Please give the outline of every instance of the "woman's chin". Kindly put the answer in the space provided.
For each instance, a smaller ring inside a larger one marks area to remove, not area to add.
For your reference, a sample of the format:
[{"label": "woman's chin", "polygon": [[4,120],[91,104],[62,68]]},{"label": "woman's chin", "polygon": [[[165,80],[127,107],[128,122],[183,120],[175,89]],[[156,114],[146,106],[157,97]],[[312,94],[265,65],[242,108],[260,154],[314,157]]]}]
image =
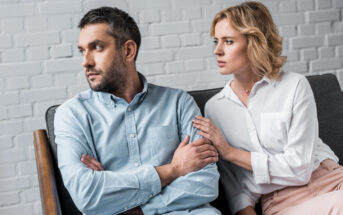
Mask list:
[{"label": "woman's chin", "polygon": [[228,75],[232,74],[232,72],[228,70],[223,68],[219,68],[219,71],[221,75]]}]

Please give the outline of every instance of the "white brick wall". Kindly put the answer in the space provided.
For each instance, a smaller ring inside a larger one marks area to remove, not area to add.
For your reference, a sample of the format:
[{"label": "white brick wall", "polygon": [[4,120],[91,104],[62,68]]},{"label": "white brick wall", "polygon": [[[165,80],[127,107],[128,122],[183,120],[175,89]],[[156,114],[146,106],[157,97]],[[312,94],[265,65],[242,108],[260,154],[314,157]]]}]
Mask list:
[{"label": "white brick wall", "polygon": [[[44,112],[50,105],[59,104],[88,87],[83,75],[81,65],[82,59],[77,50],[78,31],[77,26],[83,14],[90,9],[101,6],[116,6],[129,12],[137,22],[142,32],[142,45],[137,64],[139,71],[143,72],[151,82],[162,85],[192,90],[218,87],[223,86],[230,77],[224,77],[219,74],[212,52],[212,40],[209,36],[210,24],[215,13],[222,8],[241,2],[243,0],[71,0],[0,0],[0,214],[41,214],[41,208],[32,137],[32,130],[45,127]],[[284,54],[288,56],[288,63],[284,66],[285,70],[308,74],[320,74],[329,72],[336,74],[343,87],[343,0],[262,0],[271,11],[280,32],[284,39]]]}]

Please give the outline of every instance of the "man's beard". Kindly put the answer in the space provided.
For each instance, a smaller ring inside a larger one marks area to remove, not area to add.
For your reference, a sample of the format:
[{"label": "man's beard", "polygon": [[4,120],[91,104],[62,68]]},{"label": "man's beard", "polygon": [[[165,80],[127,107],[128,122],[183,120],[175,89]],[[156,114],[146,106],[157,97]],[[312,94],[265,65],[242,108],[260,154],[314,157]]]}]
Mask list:
[{"label": "man's beard", "polygon": [[101,70],[97,70],[94,68],[88,69],[97,73],[101,76],[101,78],[100,83],[94,86],[91,85],[91,81],[87,79],[90,87],[93,91],[113,93],[124,88],[126,84],[126,80],[127,74],[126,72],[127,68],[123,61],[120,57],[121,56],[117,55],[110,66],[105,72]]}]

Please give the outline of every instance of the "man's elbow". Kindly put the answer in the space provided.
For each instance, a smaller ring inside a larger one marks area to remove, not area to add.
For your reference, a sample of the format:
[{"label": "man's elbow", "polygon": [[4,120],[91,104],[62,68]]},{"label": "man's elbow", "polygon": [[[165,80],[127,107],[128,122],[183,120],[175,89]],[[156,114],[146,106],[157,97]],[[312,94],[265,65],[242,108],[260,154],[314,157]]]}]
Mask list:
[{"label": "man's elbow", "polygon": [[207,179],[205,183],[203,185],[204,189],[203,190],[203,194],[207,197],[209,201],[213,201],[214,200],[218,197],[219,191],[219,174],[217,170],[217,166],[214,164],[210,164],[204,168],[205,172],[203,172],[204,176],[208,178]]},{"label": "man's elbow", "polygon": [[[93,214],[96,210],[98,201],[97,200],[98,198],[96,190],[97,190],[94,185],[97,184],[92,177],[86,177],[88,176],[84,174],[80,174],[84,176],[80,177],[77,173],[68,179],[64,178],[64,182],[67,189],[75,205],[82,213],[89,214]],[[87,178],[88,183],[80,183],[80,178]]]},{"label": "man's elbow", "polygon": [[219,191],[218,186],[214,189],[213,189],[209,196],[209,201],[215,201],[213,200],[217,199],[218,195],[219,195]]}]

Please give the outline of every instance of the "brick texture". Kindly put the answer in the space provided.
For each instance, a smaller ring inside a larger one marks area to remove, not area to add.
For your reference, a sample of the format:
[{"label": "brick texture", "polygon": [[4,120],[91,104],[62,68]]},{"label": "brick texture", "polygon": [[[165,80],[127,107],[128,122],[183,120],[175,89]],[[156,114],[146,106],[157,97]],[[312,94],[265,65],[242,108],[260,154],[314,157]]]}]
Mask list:
[{"label": "brick texture", "polygon": [[[237,4],[238,0],[71,0],[0,0],[0,214],[42,214],[32,135],[33,130],[45,127],[44,115],[47,108],[55,104],[60,104],[81,91],[89,88],[81,66],[82,58],[77,49],[79,30],[77,26],[80,19],[88,10],[102,6],[113,6],[123,9],[135,18],[142,35],[142,43],[137,62],[137,69],[147,76],[147,80],[155,84],[192,90],[221,87],[233,76],[223,76],[219,74],[213,52],[212,39],[209,35],[211,21],[217,11],[228,6]],[[261,0],[270,10],[284,42],[282,53],[289,58],[283,69],[308,75],[327,73],[336,74],[342,87],[343,84],[343,0]]]}]

